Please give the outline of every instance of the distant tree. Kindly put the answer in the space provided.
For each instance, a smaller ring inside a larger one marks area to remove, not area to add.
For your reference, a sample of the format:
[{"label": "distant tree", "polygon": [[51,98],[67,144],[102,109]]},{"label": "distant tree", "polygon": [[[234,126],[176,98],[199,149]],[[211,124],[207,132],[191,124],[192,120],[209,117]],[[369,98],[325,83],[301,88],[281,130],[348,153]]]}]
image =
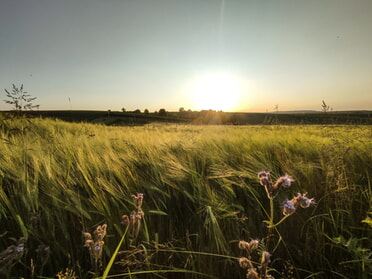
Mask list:
[{"label": "distant tree", "polygon": [[13,110],[17,112],[19,115],[24,110],[31,110],[36,107],[39,107],[39,105],[33,105],[33,101],[37,98],[36,97],[32,97],[28,92],[24,91],[23,90],[23,83],[19,88],[12,84],[12,89],[13,90],[9,91],[6,89],[4,89],[6,93],[7,100],[3,100],[6,101],[4,102],[13,106]]},{"label": "distant tree", "polygon": [[135,113],[141,113],[141,110],[139,109],[134,110],[136,111],[132,111]]},{"label": "distant tree", "polygon": [[180,107],[179,110],[179,117],[182,118],[186,117],[187,115],[187,113],[185,109],[183,108],[185,107]]},{"label": "distant tree", "polygon": [[321,111],[325,113],[327,113],[331,108],[326,104],[324,100],[322,100]]},{"label": "distant tree", "polygon": [[120,110],[122,110],[122,112],[126,112],[126,109],[124,107]]},{"label": "distant tree", "polygon": [[158,116],[166,116],[167,114],[166,110],[163,108],[161,109],[160,109],[158,114],[160,115]]},{"label": "distant tree", "polygon": [[144,114],[149,114],[149,110],[147,109],[145,109],[144,112]]}]

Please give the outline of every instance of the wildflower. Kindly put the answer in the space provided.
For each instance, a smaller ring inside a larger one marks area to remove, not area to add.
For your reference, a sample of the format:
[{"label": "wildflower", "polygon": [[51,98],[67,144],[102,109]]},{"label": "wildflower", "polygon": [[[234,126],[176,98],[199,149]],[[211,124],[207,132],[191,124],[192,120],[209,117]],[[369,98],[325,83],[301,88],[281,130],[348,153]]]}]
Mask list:
[{"label": "wildflower", "polygon": [[287,174],[284,176],[279,177],[273,186],[272,185],[271,197],[276,197],[276,196],[281,188],[283,187],[286,188],[290,187],[292,182],[294,182],[294,179],[290,176]]},{"label": "wildflower", "polygon": [[107,224],[103,224],[102,226],[99,225],[94,232],[94,234],[97,240],[102,241],[103,239],[106,234],[106,232]]},{"label": "wildflower", "polygon": [[132,198],[136,205],[138,211],[139,210],[140,210],[142,206],[143,198],[143,193],[139,193],[136,195],[131,195]]},{"label": "wildflower", "polygon": [[260,180],[260,184],[263,186],[264,186],[266,192],[269,199],[273,197],[274,196],[273,193],[274,192],[273,183],[272,184],[270,173],[265,171],[262,171],[258,173],[258,176]]},{"label": "wildflower", "polygon": [[273,185],[271,178],[270,173],[265,171],[258,172],[258,176],[260,180],[260,184],[265,187],[266,192],[269,199],[276,197],[276,196],[281,188],[281,187],[285,187],[286,188],[291,186],[291,183],[295,181],[292,177],[287,174],[278,178],[278,180]]},{"label": "wildflower", "polygon": [[281,188],[279,187],[284,187],[286,188],[291,186],[291,183],[295,181],[292,177],[287,174],[285,174],[285,175],[279,178],[276,182],[274,186],[274,187]]},{"label": "wildflower", "polygon": [[295,212],[296,208],[295,209],[293,202],[287,199],[286,199],[283,204],[283,214],[285,215],[289,215]]},{"label": "wildflower", "polygon": [[103,224],[98,226],[97,227],[93,233],[94,237],[94,239],[91,234],[87,232],[83,232],[83,236],[85,237],[84,247],[87,247],[89,250],[91,261],[94,268],[96,272],[101,268],[102,249],[104,244],[103,238],[104,238],[106,234],[107,224]]},{"label": "wildflower", "polygon": [[265,171],[262,171],[258,173],[258,176],[260,180],[260,184],[266,187],[267,187],[271,184],[272,184],[270,173]]},{"label": "wildflower", "polygon": [[101,250],[101,243],[96,243],[95,247],[94,245],[94,250],[97,251]]},{"label": "wildflower", "polygon": [[56,274],[57,279],[65,279],[69,278],[70,279],[76,279],[79,277],[75,276],[75,272],[74,271],[67,268],[66,269],[65,273],[61,273],[63,272],[61,271]]},{"label": "wildflower", "polygon": [[247,268],[252,269],[253,267],[252,263],[251,262],[248,258],[244,257],[240,257],[242,258],[239,258],[239,265],[243,268]]},{"label": "wildflower", "polygon": [[259,240],[251,240],[250,242],[242,241],[239,242],[238,247],[243,250],[246,250],[249,255],[252,251],[257,249],[259,244]]},{"label": "wildflower", "polygon": [[24,246],[17,246],[15,249],[16,252],[19,253],[23,252],[24,250]]},{"label": "wildflower", "polygon": [[315,204],[315,202],[314,198],[309,199],[306,195],[308,194],[306,193],[304,194],[298,193],[297,196],[292,199],[292,201],[295,205],[296,209],[299,205],[300,206],[303,208],[307,208],[311,205]]},{"label": "wildflower", "polygon": [[128,232],[135,240],[138,236],[141,225],[141,220],[144,216],[144,212],[142,211],[143,195],[142,193],[138,193],[137,195],[131,195],[132,198],[136,206],[137,210],[137,211],[133,210],[130,215],[131,216],[125,215],[124,216],[123,214],[121,223],[128,227]]},{"label": "wildflower", "polygon": [[261,266],[260,271],[262,279],[263,278],[267,278],[267,269],[270,262],[271,262],[270,259],[271,256],[269,252],[265,251],[263,251],[262,256],[261,262]]},{"label": "wildflower", "polygon": [[90,233],[86,232],[83,232],[83,235],[85,239],[84,246],[85,247],[89,247],[87,248],[91,247],[91,243],[93,243],[92,237]]},{"label": "wildflower", "polygon": [[243,250],[244,249],[248,249],[246,247],[249,245],[248,242],[244,241],[239,241],[238,247]]},{"label": "wildflower", "polygon": [[12,268],[15,262],[22,258],[22,257],[26,251],[25,245],[27,241],[27,238],[23,237],[21,237],[18,241],[16,245],[14,244],[7,247],[4,251],[0,252],[0,273],[10,274]]},{"label": "wildflower", "polygon": [[306,192],[304,195],[303,194],[300,202],[300,206],[303,208],[307,208],[314,204],[315,204],[315,202],[314,198],[308,199],[310,198],[306,197]]},{"label": "wildflower", "polygon": [[130,223],[130,221],[128,215],[123,215],[122,218],[121,224],[126,225],[124,226],[128,226]]},{"label": "wildflower", "polygon": [[261,264],[262,266],[266,266],[267,267],[271,261],[270,262],[270,257],[271,257],[270,253],[266,251],[263,251],[262,255]]},{"label": "wildflower", "polygon": [[248,269],[246,277],[248,279],[260,279],[259,275],[256,270],[255,268],[252,268]]},{"label": "wildflower", "polygon": [[299,206],[303,208],[307,208],[314,204],[315,204],[315,202],[314,198],[309,199],[306,195],[308,195],[306,193],[304,194],[299,193],[291,200],[285,200],[283,204],[283,214],[285,215],[289,215],[293,213]]},{"label": "wildflower", "polygon": [[92,239],[92,238],[91,234],[87,232],[83,232],[83,236],[87,239]]},{"label": "wildflower", "polygon": [[142,218],[144,215],[144,213],[140,208],[135,216],[137,220],[143,219]]}]

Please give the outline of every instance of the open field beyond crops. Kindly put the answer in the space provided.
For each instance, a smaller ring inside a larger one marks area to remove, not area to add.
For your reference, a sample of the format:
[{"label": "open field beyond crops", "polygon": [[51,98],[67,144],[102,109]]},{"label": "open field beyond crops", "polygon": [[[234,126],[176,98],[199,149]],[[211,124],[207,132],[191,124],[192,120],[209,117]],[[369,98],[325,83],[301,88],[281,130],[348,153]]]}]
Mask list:
[{"label": "open field beyond crops", "polygon": [[[239,266],[238,258],[248,257],[247,252],[238,248],[239,241],[261,240],[258,249],[251,253],[251,264],[260,271],[262,251],[267,251],[272,255],[268,273],[277,278],[370,278],[372,272],[371,245],[372,233],[372,126],[196,126],[184,124],[150,124],[139,127],[116,127],[42,119],[3,119],[0,123],[0,268],[0,278],[55,278],[58,271],[60,278],[90,278],[104,275],[105,270],[114,278],[245,278],[247,270]],[[261,171],[270,171],[273,181],[287,173],[295,180],[290,187],[281,189],[278,195],[270,201],[256,174]],[[316,203],[307,208],[300,207],[277,226],[270,229],[270,225],[282,219],[283,201],[290,200],[298,193],[307,193],[307,197],[314,198]],[[108,224],[102,244],[93,232],[102,224]],[[143,193],[143,203],[139,204],[138,193]],[[116,254],[114,263],[109,261]],[[85,232],[91,233],[91,240]]]}]

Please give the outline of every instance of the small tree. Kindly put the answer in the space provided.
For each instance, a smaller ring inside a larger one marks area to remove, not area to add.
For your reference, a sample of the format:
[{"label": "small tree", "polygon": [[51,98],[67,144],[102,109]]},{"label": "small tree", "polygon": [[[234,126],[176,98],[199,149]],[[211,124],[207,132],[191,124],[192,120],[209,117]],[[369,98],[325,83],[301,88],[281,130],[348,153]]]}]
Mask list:
[{"label": "small tree", "polygon": [[159,111],[159,116],[167,116],[167,113],[165,109],[163,108],[162,107]]},{"label": "small tree", "polygon": [[326,104],[324,100],[322,100],[321,111],[325,113],[329,111],[330,109],[330,107]]},{"label": "small tree", "polygon": [[34,108],[40,106],[38,105],[33,105],[33,101],[37,98],[36,97],[32,97],[28,92],[24,91],[23,90],[23,83],[19,88],[12,84],[12,89],[13,90],[9,91],[6,89],[4,89],[6,93],[7,100],[3,100],[6,101],[4,102],[13,106],[13,110],[17,112],[19,114],[24,110],[31,110]]}]

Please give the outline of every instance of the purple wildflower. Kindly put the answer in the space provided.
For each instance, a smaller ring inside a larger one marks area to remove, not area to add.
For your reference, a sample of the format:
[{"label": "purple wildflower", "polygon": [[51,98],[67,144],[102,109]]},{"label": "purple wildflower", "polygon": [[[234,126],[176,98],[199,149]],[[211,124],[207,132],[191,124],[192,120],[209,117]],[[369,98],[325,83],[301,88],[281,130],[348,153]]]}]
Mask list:
[{"label": "purple wildflower", "polygon": [[291,200],[286,199],[283,204],[283,214],[285,215],[289,215],[295,212],[296,208]]}]

